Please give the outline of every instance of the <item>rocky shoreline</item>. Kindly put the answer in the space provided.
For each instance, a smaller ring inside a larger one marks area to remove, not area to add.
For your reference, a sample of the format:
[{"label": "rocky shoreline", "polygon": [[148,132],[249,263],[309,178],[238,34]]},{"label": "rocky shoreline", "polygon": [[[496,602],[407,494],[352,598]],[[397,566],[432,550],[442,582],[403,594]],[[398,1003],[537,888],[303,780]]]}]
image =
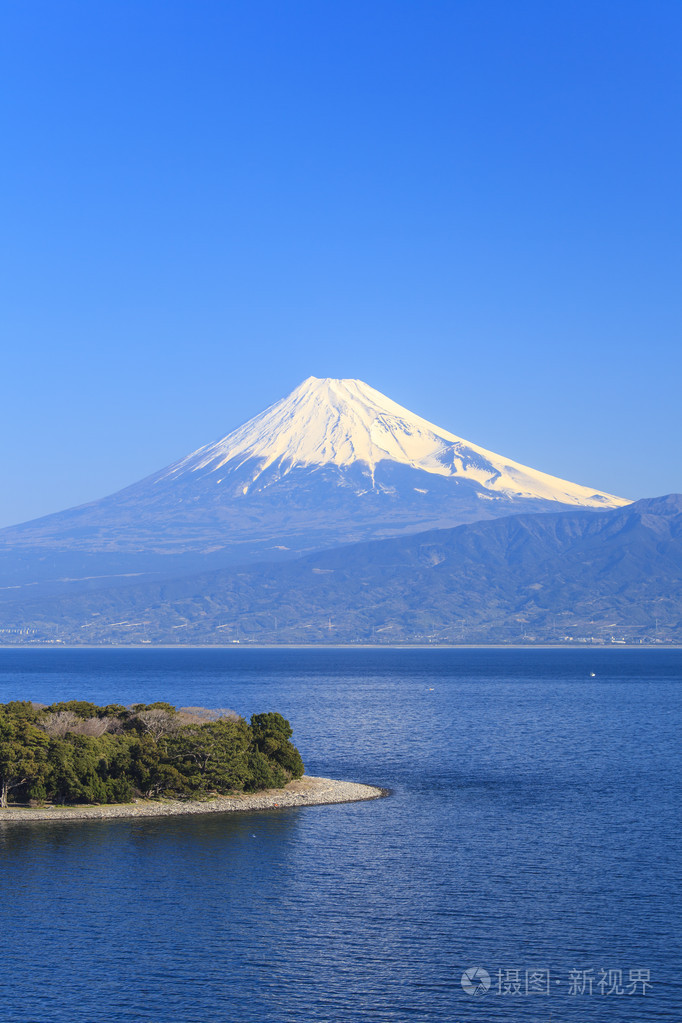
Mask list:
[{"label": "rocky shoreline", "polygon": [[385,789],[367,785],[324,778],[305,776],[279,789],[271,789],[256,793],[225,796],[202,800],[139,800],[130,804],[29,807],[0,808],[0,822],[54,821],[167,816],[212,813],[239,812],[279,809],[284,807],[322,805],[377,799],[387,794]]}]

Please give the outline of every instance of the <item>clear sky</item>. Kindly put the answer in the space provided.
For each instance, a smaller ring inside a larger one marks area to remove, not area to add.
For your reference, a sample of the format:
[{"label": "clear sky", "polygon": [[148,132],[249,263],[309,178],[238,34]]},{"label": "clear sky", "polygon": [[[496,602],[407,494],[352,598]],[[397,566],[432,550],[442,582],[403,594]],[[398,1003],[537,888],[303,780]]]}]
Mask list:
[{"label": "clear sky", "polygon": [[405,406],[467,439],[552,474],[632,498],[681,491],[681,84],[682,4],[677,0],[328,0],[5,0],[0,14],[2,266],[1,526],[104,496],[221,436],[281,397],[307,376],[359,377]]}]

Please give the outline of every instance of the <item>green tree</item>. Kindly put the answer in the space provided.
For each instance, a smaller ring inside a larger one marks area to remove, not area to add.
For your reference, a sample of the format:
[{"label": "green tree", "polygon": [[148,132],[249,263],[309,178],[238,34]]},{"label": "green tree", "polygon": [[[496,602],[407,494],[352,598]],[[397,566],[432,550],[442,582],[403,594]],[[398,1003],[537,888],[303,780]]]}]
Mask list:
[{"label": "green tree", "polygon": [[249,754],[249,778],[244,787],[246,791],[251,792],[266,789],[283,787],[289,779],[288,775],[278,764],[274,763],[263,753],[259,749],[252,748]]},{"label": "green tree", "polygon": [[48,744],[47,736],[23,717],[14,717],[0,710],[0,807],[7,807],[9,793],[22,787],[27,790],[31,785],[35,785],[46,774],[46,751]]},{"label": "green tree", "polygon": [[167,758],[175,764],[191,789],[197,792],[242,790],[249,780],[249,753],[251,745],[250,729],[244,720],[234,721],[222,719],[203,725],[184,728],[166,742]]},{"label": "green tree", "polygon": [[47,708],[48,713],[54,713],[60,711],[70,711],[80,718],[85,719],[95,717],[104,712],[104,708],[101,708],[89,701],[72,701],[62,702],[54,704]]},{"label": "green tree", "polygon": [[178,768],[169,758],[165,745],[160,745],[150,734],[145,734],[137,741],[133,743],[130,749],[130,776],[137,789],[146,798],[153,798],[168,794],[183,795],[191,792],[187,782]]},{"label": "green tree", "polygon": [[300,778],[304,772],[303,762],[297,749],[290,741],[292,734],[292,729],[288,721],[281,714],[274,712],[253,715],[250,722],[252,731],[254,747],[271,761],[283,768],[291,778]]}]

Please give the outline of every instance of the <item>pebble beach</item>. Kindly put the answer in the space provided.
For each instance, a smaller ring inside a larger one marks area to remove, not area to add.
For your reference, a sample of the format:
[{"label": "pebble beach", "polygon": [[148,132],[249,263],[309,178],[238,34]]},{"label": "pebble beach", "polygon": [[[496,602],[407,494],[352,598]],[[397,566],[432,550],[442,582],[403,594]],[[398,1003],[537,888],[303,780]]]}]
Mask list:
[{"label": "pebble beach", "polygon": [[280,809],[285,807],[323,805],[377,799],[387,794],[384,789],[363,784],[309,776],[305,776],[291,782],[281,789],[271,789],[249,794],[242,793],[203,800],[140,800],[127,804],[27,807],[23,806],[0,808],[0,822],[50,821],[169,816],[195,814],[239,812]]}]

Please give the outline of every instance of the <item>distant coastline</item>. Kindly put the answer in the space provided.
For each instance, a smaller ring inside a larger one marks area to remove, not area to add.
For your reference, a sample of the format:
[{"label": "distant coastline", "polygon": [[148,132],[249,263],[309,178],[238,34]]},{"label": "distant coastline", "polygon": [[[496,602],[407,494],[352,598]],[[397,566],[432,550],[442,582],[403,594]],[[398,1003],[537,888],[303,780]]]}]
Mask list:
[{"label": "distant coastline", "polygon": [[95,820],[125,818],[146,818],[215,813],[248,812],[286,808],[297,806],[329,805],[377,799],[387,795],[387,790],[369,785],[304,775],[281,789],[271,789],[251,794],[239,794],[204,800],[139,800],[133,803],[121,804],[34,807],[12,806],[0,809],[0,823],[14,822],[18,823],[75,820]]},{"label": "distant coastline", "polygon": [[78,644],[55,642],[31,642],[27,643],[0,643],[0,650],[169,650],[284,650],[402,650],[406,649],[421,650],[571,650],[581,649],[590,650],[682,650],[682,644],[674,642],[636,643],[607,642],[507,643],[462,643],[456,644],[434,643],[337,643],[277,643],[267,644],[246,642],[219,644],[201,643],[197,644],[129,643]]}]

